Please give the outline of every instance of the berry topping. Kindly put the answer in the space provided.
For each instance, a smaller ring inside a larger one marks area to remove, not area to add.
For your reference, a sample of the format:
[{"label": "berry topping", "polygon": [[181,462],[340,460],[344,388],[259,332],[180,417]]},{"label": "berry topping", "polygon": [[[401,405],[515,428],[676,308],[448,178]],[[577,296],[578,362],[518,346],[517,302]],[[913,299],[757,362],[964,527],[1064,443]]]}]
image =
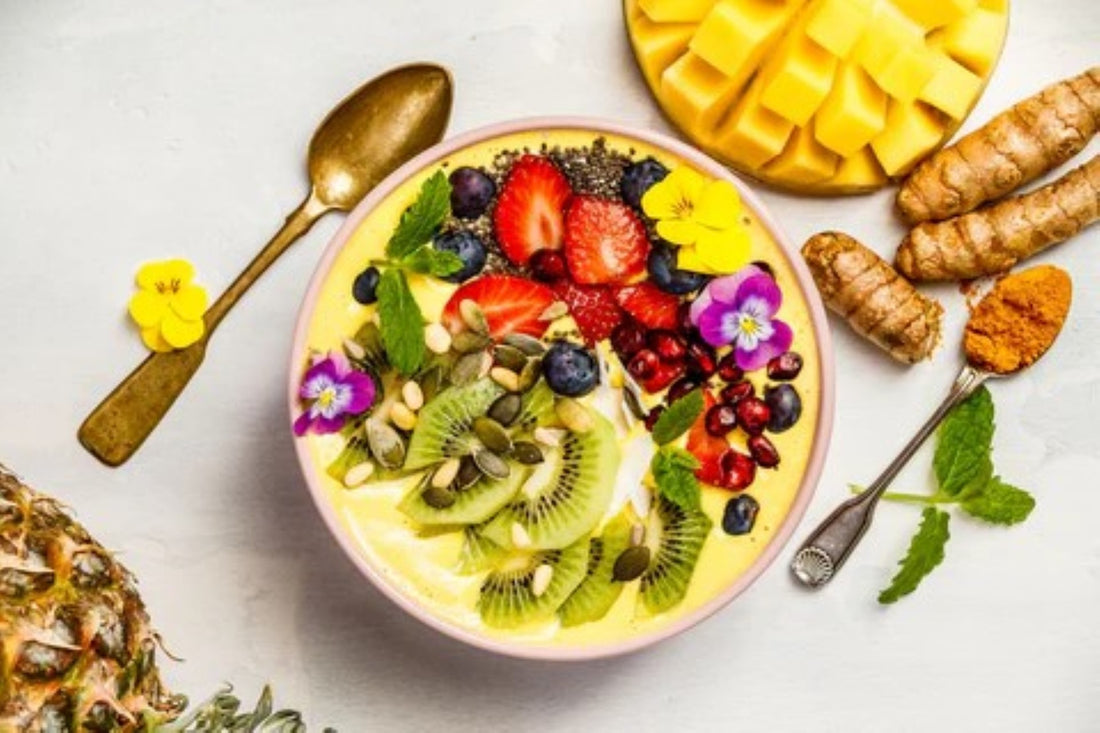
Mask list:
[{"label": "berry topping", "polygon": [[706,275],[676,268],[676,253],[674,249],[665,243],[656,243],[652,248],[647,260],[647,268],[650,278],[658,287],[666,292],[677,295],[685,295],[699,290],[710,280]]},{"label": "berry topping", "polygon": [[732,405],[725,403],[719,403],[706,411],[704,420],[707,432],[716,437],[724,437],[737,426],[737,421],[736,411]]},{"label": "berry topping", "polygon": [[717,366],[717,358],[714,348],[701,340],[693,339],[688,343],[686,355],[687,365],[689,373],[701,380],[706,380],[716,372]]},{"label": "berry topping", "polygon": [[589,345],[608,338],[612,332],[623,320],[623,313],[616,303],[612,290],[603,286],[587,286],[579,285],[567,280],[561,280],[554,284],[554,292],[567,306],[583,337]]},{"label": "berry topping", "polygon": [[677,314],[677,330],[682,334],[690,338],[702,340],[699,335],[698,330],[692,321],[691,316],[692,301],[683,301],[678,305]]},{"label": "berry topping", "polygon": [[700,468],[696,470],[696,476],[702,482],[713,485],[720,485],[722,479],[721,458],[729,449],[729,445],[725,439],[715,437],[706,430],[705,415],[715,404],[714,398],[708,393],[704,393],[706,411],[698,418],[688,434],[686,445],[686,450],[697,458],[700,463]]},{"label": "berry topping", "polygon": [[643,380],[641,385],[648,393],[655,394],[663,390],[686,373],[686,368],[682,362],[671,363],[667,362],[660,362],[654,374],[647,379]]},{"label": "berry topping", "polygon": [[361,272],[355,279],[353,283],[352,292],[353,297],[359,304],[368,305],[377,302],[377,288],[380,278],[380,272],[377,267],[371,266]]},{"label": "berry topping", "polygon": [[733,383],[726,386],[720,391],[720,399],[724,402],[735,405],[744,398],[753,396],[755,392],[755,388],[753,384],[746,380]]},{"label": "berry topping", "polygon": [[665,178],[669,172],[667,168],[659,162],[652,158],[648,158],[630,166],[624,171],[620,186],[620,190],[623,200],[631,206],[640,209],[642,197],[651,187]]},{"label": "berry topping", "polygon": [[636,380],[647,380],[655,376],[661,365],[659,358],[656,353],[648,349],[642,349],[635,354],[630,360],[627,366],[628,371]]},{"label": "berry topping", "polygon": [[675,330],[678,322],[677,314],[680,303],[677,297],[660,290],[650,282],[643,282],[638,284],[620,288],[616,293],[616,299],[621,307],[636,320],[648,329],[658,329]]},{"label": "berry topping", "polygon": [[649,411],[645,419],[644,424],[648,431],[652,432],[657,421],[666,409],[664,405],[657,405]]},{"label": "berry topping", "polygon": [[749,435],[758,435],[767,427],[771,414],[769,406],[762,400],[753,396],[749,396],[738,401],[735,407],[738,425]]},{"label": "berry topping", "polygon": [[750,456],[731,448],[720,458],[720,464],[722,476],[719,486],[735,491],[740,491],[745,489],[755,481],[756,465]]},{"label": "berry topping", "polygon": [[719,378],[725,382],[730,383],[740,382],[744,377],[744,371],[737,365],[735,353],[731,350],[718,362],[717,373]]},{"label": "berry topping", "polygon": [[463,284],[452,295],[443,310],[441,321],[454,334],[465,329],[459,306],[463,300],[471,300],[478,304],[488,323],[491,338],[498,340],[511,333],[521,333],[537,338],[542,336],[549,324],[539,317],[555,299],[554,293],[547,287],[522,277],[507,275],[493,274],[480,277]]},{"label": "berry topping", "polygon": [[592,352],[579,345],[564,340],[560,340],[553,343],[542,360],[543,373],[549,387],[557,394],[568,397],[577,397],[588,393],[595,388],[599,380],[599,368],[597,359]]},{"label": "berry topping", "polygon": [[766,387],[765,392],[765,401],[771,412],[767,425],[768,430],[774,433],[780,433],[792,427],[801,416],[802,406],[800,397],[796,389],[787,383],[772,387]]},{"label": "berry topping", "polygon": [[759,511],[759,504],[753,497],[747,494],[742,494],[729,500],[725,508],[722,521],[723,530],[728,534],[736,536],[750,533],[754,525],[756,517]]},{"label": "berry topping", "polygon": [[691,377],[684,377],[671,385],[666,395],[666,401],[670,404],[683,397],[700,387],[700,383]]},{"label": "berry topping", "polygon": [[646,346],[646,333],[637,323],[631,320],[626,320],[614,329],[610,335],[611,345],[622,360],[627,361]]},{"label": "berry topping", "polygon": [[686,354],[686,343],[675,333],[669,330],[659,329],[650,332],[647,337],[647,342],[651,349],[665,362],[678,362],[683,361]]},{"label": "berry topping", "polygon": [[533,253],[528,262],[533,277],[538,280],[550,283],[566,278],[568,273],[565,261],[560,251],[552,250],[540,250]]},{"label": "berry topping", "polygon": [[573,193],[566,178],[547,158],[526,154],[515,162],[499,196],[493,218],[496,237],[505,256],[516,265],[525,265],[534,252],[544,249],[560,249],[563,241],[565,206]]},{"label": "berry topping", "polygon": [[644,272],[649,249],[649,243],[644,225],[630,208],[619,202],[591,196],[575,196],[569,205],[565,219],[565,255],[573,279],[582,284],[627,282]]},{"label": "berry topping", "polygon": [[780,459],[779,453],[773,443],[766,437],[762,435],[754,435],[749,438],[747,442],[747,446],[751,455],[758,465],[764,468],[773,468],[779,465]]},{"label": "berry topping", "polygon": [[496,192],[496,187],[492,179],[482,171],[469,167],[459,167],[452,172],[449,178],[451,186],[451,209],[454,216],[463,219],[475,219],[481,216],[486,210]]},{"label": "berry topping", "polygon": [[437,250],[450,252],[458,256],[463,261],[463,268],[442,279],[456,283],[461,283],[479,274],[486,264],[487,254],[484,243],[472,232],[461,230],[443,233],[435,237],[433,245]]},{"label": "berry topping", "polygon": [[788,351],[772,359],[768,362],[766,370],[769,378],[778,381],[787,381],[795,379],[800,372],[803,366],[803,360],[800,354],[792,351]]}]

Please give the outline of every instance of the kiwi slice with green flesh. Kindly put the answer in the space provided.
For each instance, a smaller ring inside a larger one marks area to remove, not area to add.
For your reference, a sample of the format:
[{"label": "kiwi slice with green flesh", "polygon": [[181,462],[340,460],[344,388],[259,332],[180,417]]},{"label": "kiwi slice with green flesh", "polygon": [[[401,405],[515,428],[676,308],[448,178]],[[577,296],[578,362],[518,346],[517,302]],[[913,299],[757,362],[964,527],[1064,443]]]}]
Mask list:
[{"label": "kiwi slice with green flesh", "polygon": [[492,380],[483,379],[466,386],[446,388],[420,410],[416,426],[411,437],[405,464],[407,471],[423,468],[469,452],[471,424],[476,417],[484,415],[495,399],[505,391]]},{"label": "kiwi slice with green flesh", "polygon": [[554,404],[555,396],[553,392],[544,380],[540,380],[536,385],[523,395],[522,409],[514,424],[521,430],[532,430],[536,427],[545,425],[555,420]]},{"label": "kiwi slice with green flesh", "polygon": [[396,479],[409,475],[410,471],[403,469],[388,469],[374,459],[364,432],[364,425],[370,413],[364,413],[349,420],[340,433],[346,440],[344,447],[334,460],[327,466],[326,473],[336,481],[343,483],[348,471],[367,461],[374,463],[374,468],[364,485]]},{"label": "kiwi slice with green flesh", "polygon": [[560,447],[546,451],[544,462],[536,466],[525,481],[517,497],[488,523],[484,532],[486,537],[504,547],[513,547],[513,525],[519,524],[530,539],[532,549],[555,549],[570,545],[593,530],[605,512],[612,496],[615,476],[620,463],[620,452],[613,425],[600,415],[593,413],[594,427],[586,433],[567,433]]},{"label": "kiwi slice with green flesh", "polygon": [[599,536],[591,538],[587,574],[583,581],[558,610],[558,614],[564,627],[575,626],[603,618],[618,599],[626,584],[613,578],[613,570],[618,557],[630,544],[632,524],[625,516],[620,515],[610,522]]},{"label": "kiwi slice with green flesh", "polygon": [[463,545],[459,555],[456,571],[462,575],[475,575],[491,569],[507,554],[504,549],[481,534],[482,527],[478,525],[463,528]]},{"label": "kiwi slice with green flesh", "polygon": [[349,355],[349,359],[358,367],[375,375],[380,375],[389,370],[389,360],[383,344],[379,327],[372,321],[368,321],[360,327],[351,340],[363,350],[363,356],[359,357]]},{"label": "kiwi slice with green flesh", "polygon": [[399,510],[415,521],[423,525],[465,525],[481,523],[496,513],[515,496],[526,477],[526,472],[514,465],[508,477],[500,480],[484,476],[465,488],[457,488],[453,483],[451,490],[455,499],[454,503],[444,508],[434,508],[424,499],[423,492],[430,484],[431,472],[409,492],[398,505]]},{"label": "kiwi slice with green flesh", "polygon": [[[494,628],[513,628],[535,620],[551,616],[584,579],[588,563],[589,539],[584,537],[563,549],[510,556],[499,562],[482,583],[478,607],[483,622]],[[552,571],[549,583],[540,595],[535,594],[535,577],[541,565],[549,565]]]},{"label": "kiwi slice with green flesh", "polygon": [[701,510],[686,510],[661,497],[657,502],[657,515],[660,524],[659,533],[660,540],[649,567],[640,578],[640,597],[650,612],[657,613],[667,611],[680,603],[686,595],[698,558],[714,522]]}]

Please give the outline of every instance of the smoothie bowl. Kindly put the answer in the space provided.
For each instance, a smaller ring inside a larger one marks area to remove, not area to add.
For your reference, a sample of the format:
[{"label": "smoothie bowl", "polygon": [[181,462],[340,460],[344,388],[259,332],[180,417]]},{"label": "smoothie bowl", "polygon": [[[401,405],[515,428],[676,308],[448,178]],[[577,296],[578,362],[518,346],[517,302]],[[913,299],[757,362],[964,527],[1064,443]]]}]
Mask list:
[{"label": "smoothie bowl", "polygon": [[289,394],[297,453],[313,497],[334,535],[361,571],[390,598],[425,623],[472,645],[513,656],[553,659],[597,658],[635,650],[688,628],[734,599],[770,564],[797,524],[816,485],[830,434],[833,396],[831,353],[822,307],[803,266],[752,193],[716,162],[673,140],[592,120],[552,119],[507,124],[469,133],[432,149],[393,174],[357,207],[327,249],[303,304],[293,348]]}]

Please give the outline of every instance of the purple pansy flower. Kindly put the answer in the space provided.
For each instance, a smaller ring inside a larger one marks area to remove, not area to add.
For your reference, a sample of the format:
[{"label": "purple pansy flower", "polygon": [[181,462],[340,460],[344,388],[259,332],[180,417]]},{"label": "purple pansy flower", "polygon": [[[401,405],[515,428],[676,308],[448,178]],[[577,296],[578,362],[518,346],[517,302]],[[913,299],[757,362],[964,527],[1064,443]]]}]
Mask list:
[{"label": "purple pansy flower", "polygon": [[341,352],[331,352],[325,357],[317,355],[304,377],[298,395],[306,405],[306,410],[294,421],[294,433],[300,437],[310,430],[319,434],[337,433],[344,425],[348,415],[358,415],[370,408],[374,401],[376,393],[374,381],[370,376],[353,368]]},{"label": "purple pansy flower", "polygon": [[729,345],[734,347],[736,364],[745,371],[753,371],[764,367],[770,359],[789,350],[793,340],[793,332],[787,324],[774,317],[782,304],[782,293],[774,279],[759,267],[748,265],[734,274],[712,280],[692,304],[690,311],[691,321],[698,327],[703,338],[714,347]]}]

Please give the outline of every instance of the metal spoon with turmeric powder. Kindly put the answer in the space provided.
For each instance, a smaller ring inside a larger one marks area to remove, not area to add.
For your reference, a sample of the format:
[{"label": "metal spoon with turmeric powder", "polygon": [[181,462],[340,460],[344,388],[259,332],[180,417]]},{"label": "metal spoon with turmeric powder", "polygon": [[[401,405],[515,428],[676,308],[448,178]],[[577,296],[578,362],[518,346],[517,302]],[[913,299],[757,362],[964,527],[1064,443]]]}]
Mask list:
[{"label": "metal spoon with turmeric powder", "polygon": [[1012,375],[1032,365],[1048,351],[1061,330],[1069,311],[1072,289],[1070,277],[1065,271],[1053,266],[1043,265],[1011,275],[999,281],[973,311],[965,330],[963,345],[967,361],[947,397],[895,459],[866,491],[840,505],[811,534],[797,552],[791,564],[792,573],[802,585],[813,588],[821,587],[833,577],[850,555],[870,525],[875,508],[888,486],[950,411],[972,394],[989,378]]}]

